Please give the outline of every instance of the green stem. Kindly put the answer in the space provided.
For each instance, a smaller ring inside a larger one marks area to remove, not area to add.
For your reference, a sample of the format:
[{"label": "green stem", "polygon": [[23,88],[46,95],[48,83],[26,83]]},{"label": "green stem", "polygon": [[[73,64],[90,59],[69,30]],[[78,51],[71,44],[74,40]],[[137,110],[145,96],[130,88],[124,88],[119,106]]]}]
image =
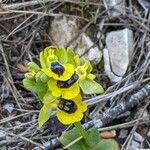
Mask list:
[{"label": "green stem", "polygon": [[86,131],[82,126],[81,122],[78,122],[74,123],[74,125],[76,128],[78,132],[82,137],[86,139],[87,135],[87,132]]}]

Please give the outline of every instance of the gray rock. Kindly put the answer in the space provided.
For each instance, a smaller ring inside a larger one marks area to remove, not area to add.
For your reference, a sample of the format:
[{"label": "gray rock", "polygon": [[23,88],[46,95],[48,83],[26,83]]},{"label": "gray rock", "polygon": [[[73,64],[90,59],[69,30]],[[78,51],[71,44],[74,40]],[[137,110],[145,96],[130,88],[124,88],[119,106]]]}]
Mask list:
[{"label": "gray rock", "polygon": [[124,138],[127,137],[128,131],[129,130],[121,129],[118,137],[120,138]]},{"label": "gray rock", "polygon": [[103,0],[103,1],[105,8],[109,11],[107,11],[109,16],[112,17],[116,17],[120,16],[120,15],[125,13],[125,0]]},{"label": "gray rock", "polygon": [[148,137],[150,137],[150,129],[147,134]]},{"label": "gray rock", "polygon": [[[70,41],[75,37],[76,37],[79,32],[78,26],[77,25],[77,21],[74,19],[68,18],[64,16],[64,17],[55,18],[52,23],[51,25],[50,32],[50,36],[52,40],[52,41],[55,45],[62,46],[67,46]],[[80,54],[79,55],[89,59],[93,64],[98,64],[100,61],[102,57],[102,53],[98,48],[97,46],[93,47],[94,44],[90,38],[84,33],[82,33],[77,39],[73,40],[74,41],[68,46],[74,49],[76,49],[76,53]]]},{"label": "gray rock", "polygon": [[106,39],[106,43],[107,51],[105,48],[103,52],[104,54],[104,60],[106,64],[105,65],[105,71],[111,80],[111,81],[116,82],[120,81],[122,77],[126,72],[128,66],[131,59],[131,58],[133,51],[133,32],[127,28],[122,30],[117,31],[113,31],[107,34]]},{"label": "gray rock", "polygon": [[89,37],[84,33],[80,36],[80,38],[77,49],[76,48],[76,53],[80,55],[78,56],[82,56],[84,57],[89,59],[87,60],[90,60],[94,65],[95,63],[95,65],[99,63],[102,57],[102,52],[97,48],[99,47],[92,47],[94,43],[93,43]]},{"label": "gray rock", "polygon": [[104,64],[105,73],[107,74],[111,81],[115,82],[119,82],[122,78],[122,77],[117,76],[112,72],[110,62],[109,54],[108,49],[104,48],[106,49],[103,49]]}]

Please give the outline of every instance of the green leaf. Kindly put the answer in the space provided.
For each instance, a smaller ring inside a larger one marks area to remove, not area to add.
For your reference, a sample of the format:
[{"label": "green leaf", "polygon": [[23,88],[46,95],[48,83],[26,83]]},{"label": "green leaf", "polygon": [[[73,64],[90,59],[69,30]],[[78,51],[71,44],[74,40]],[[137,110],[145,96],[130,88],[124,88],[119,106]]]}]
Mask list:
[{"label": "green leaf", "polygon": [[74,60],[74,58],[75,54],[71,48],[67,48],[67,53],[68,61],[67,62],[75,66],[76,66],[76,64]]},{"label": "green leaf", "polygon": [[47,106],[45,103],[44,105],[41,109],[38,117],[38,128],[40,129],[47,120],[48,122],[49,117],[50,119],[51,113],[51,109],[48,107]]},{"label": "green leaf", "polygon": [[63,64],[67,63],[67,53],[65,49],[63,48],[58,47],[55,51],[55,55],[58,57],[58,61]]},{"label": "green leaf", "polygon": [[96,82],[93,80],[86,78],[86,79],[79,82],[79,84],[82,90],[85,94],[99,94],[104,92],[104,91],[101,85]]},{"label": "green leaf", "polygon": [[34,93],[39,93],[47,90],[47,85],[42,83],[43,82],[37,82],[34,80],[28,79],[24,78],[26,79],[23,79],[23,83],[24,87]]},{"label": "green leaf", "polygon": [[55,99],[52,95],[50,90],[48,89],[42,92],[38,93],[38,96],[43,103],[47,101],[47,102],[51,100]]},{"label": "green leaf", "polygon": [[28,71],[31,72],[29,71],[33,72],[31,71],[37,72],[41,69],[40,68],[37,64],[33,62],[29,62],[28,65]]},{"label": "green leaf", "polygon": [[44,73],[40,71],[36,73],[35,78],[36,82],[41,82],[40,76]]},{"label": "green leaf", "polygon": [[94,147],[100,140],[100,138],[98,130],[95,128],[90,128],[92,129],[88,130],[88,135],[86,139],[86,143],[90,146],[88,147],[92,147],[90,148]]},{"label": "green leaf", "polygon": [[119,150],[119,146],[117,142],[115,140],[111,139],[101,139],[99,143],[96,145],[95,146],[94,148],[93,146],[93,150]]},{"label": "green leaf", "polygon": [[45,75],[42,71],[38,71],[35,76],[35,78],[36,82],[40,82],[44,83],[48,82],[49,79],[47,75]]},{"label": "green leaf", "polygon": [[39,98],[42,102],[44,101],[43,97],[45,96],[46,92],[47,91],[41,91],[43,92],[38,92],[37,94]]},{"label": "green leaf", "polygon": [[[115,140],[111,139],[101,139],[98,131],[96,128],[92,128],[89,130],[87,132],[88,135],[86,139],[79,139],[80,136],[75,128],[62,134],[61,138],[60,136],[60,142],[65,146],[63,147],[67,147],[68,150],[119,150],[119,148],[118,144]],[[69,148],[68,146],[69,144]],[[77,140],[78,139],[80,140]]]},{"label": "green leaf", "polygon": [[69,146],[67,145],[72,143],[73,144],[66,149],[71,150],[91,150],[91,149],[93,150],[93,147],[99,143],[100,139],[99,133],[97,129],[95,128],[91,128],[91,129],[87,131],[87,138],[85,139],[81,138],[83,139],[79,139],[77,142],[73,142],[76,141],[80,136],[77,130],[75,128],[71,130],[62,134],[61,138],[60,136],[60,142],[65,146]]},{"label": "green leaf", "polygon": [[[60,142],[65,146],[66,146],[75,140],[80,137],[80,136],[77,131],[76,129],[72,129],[72,130],[66,132],[62,134],[62,136],[60,138]],[[84,139],[81,139],[75,143],[67,148],[69,150],[90,150],[88,148],[88,144],[87,146]]]}]

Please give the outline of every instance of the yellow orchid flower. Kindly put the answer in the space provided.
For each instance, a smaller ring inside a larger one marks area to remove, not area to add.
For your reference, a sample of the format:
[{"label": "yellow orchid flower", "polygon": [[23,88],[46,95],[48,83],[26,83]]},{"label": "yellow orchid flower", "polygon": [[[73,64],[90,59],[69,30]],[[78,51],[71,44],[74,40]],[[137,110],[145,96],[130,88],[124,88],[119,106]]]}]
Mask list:
[{"label": "yellow orchid flower", "polygon": [[96,77],[95,75],[91,73],[92,69],[92,67],[89,61],[85,59],[84,59],[81,64],[81,65],[76,68],[75,71],[75,72],[79,77],[78,83],[83,92],[83,93],[88,94],[96,94],[103,93],[104,90],[103,89],[101,85],[94,81],[95,76]]},{"label": "yellow orchid flower", "polygon": [[96,76],[94,74],[90,73],[92,70],[92,66],[91,66],[89,61],[88,60],[84,60],[84,64],[80,66],[78,66],[75,70],[76,74],[80,75],[79,76],[79,80],[81,81],[87,78],[91,79],[92,81]]},{"label": "yellow orchid flower", "polygon": [[56,113],[56,115],[59,121],[64,124],[70,124],[81,121],[83,117],[83,113],[87,110],[87,106],[85,102],[83,102],[80,93],[78,96],[74,98],[69,100],[65,100],[63,99],[59,101],[58,105],[58,109]]},{"label": "yellow orchid flower", "polygon": [[59,81],[53,80],[49,80],[48,84],[49,90],[50,90],[52,95],[55,97],[61,97],[65,99],[71,99],[75,97],[80,93],[80,89],[78,83],[75,83],[69,87],[65,88],[59,86]]},{"label": "yellow orchid flower", "polygon": [[75,70],[74,69],[74,68],[72,64],[65,64],[63,65],[58,62],[59,61],[53,61],[55,62],[51,62],[50,67],[51,68],[45,68],[41,69],[47,76],[51,77],[56,80],[65,81],[67,80],[73,75]]}]

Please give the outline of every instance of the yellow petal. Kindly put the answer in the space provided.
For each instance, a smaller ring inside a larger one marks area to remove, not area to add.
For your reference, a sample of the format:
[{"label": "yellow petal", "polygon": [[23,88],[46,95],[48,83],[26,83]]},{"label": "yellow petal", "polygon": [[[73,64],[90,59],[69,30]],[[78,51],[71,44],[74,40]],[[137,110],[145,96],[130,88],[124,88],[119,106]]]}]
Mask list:
[{"label": "yellow petal", "polygon": [[82,98],[80,94],[78,96],[72,99],[72,101],[74,101],[77,105],[78,109],[79,107],[81,112],[85,112],[87,109],[87,105],[83,100],[82,102]]},{"label": "yellow petal", "polygon": [[81,111],[84,112],[87,110],[87,104],[83,102],[81,102],[79,108],[80,106]]},{"label": "yellow petal", "polygon": [[81,120],[82,120],[83,116],[83,113],[76,113],[70,114],[63,112],[65,111],[58,110],[56,114],[57,117],[60,122],[67,125],[68,124],[72,124]]},{"label": "yellow petal", "polygon": [[66,88],[62,88],[62,98],[67,99],[71,99],[75,97],[79,94],[80,90],[78,83],[76,83],[71,86],[72,87]]},{"label": "yellow petal", "polygon": [[62,93],[62,89],[61,89],[57,87],[57,83],[56,82],[58,81],[53,80],[49,80],[48,84],[49,90],[53,93],[51,94],[55,97],[60,97]]},{"label": "yellow petal", "polygon": [[44,68],[40,70],[47,75],[47,76],[52,77],[52,71],[48,68]]}]

